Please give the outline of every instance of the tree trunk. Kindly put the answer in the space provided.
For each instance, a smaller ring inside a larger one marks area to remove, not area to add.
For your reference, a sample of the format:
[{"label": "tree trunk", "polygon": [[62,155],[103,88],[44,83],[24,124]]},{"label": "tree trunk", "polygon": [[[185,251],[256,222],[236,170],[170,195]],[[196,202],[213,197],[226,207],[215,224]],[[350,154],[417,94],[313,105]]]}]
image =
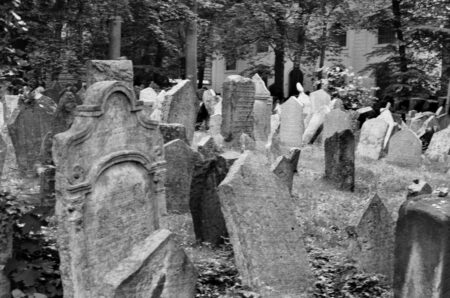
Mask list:
[{"label": "tree trunk", "polygon": [[[186,60],[185,64],[186,68],[186,78],[191,80],[196,89],[197,79],[197,23],[196,18],[187,24],[186,33],[186,37],[185,54]],[[194,0],[191,9],[194,14],[197,15],[197,2],[198,1]]]},{"label": "tree trunk", "polygon": [[282,20],[276,21],[277,32],[279,36],[276,42],[274,51],[275,55],[274,72],[274,82],[273,87],[271,91],[272,95],[274,96],[282,102],[284,101],[284,74],[285,52],[285,43],[284,39],[286,32],[286,27]]},{"label": "tree trunk", "polygon": [[[392,0],[392,9],[394,17],[393,22],[393,26],[395,30],[397,37],[398,43],[399,43],[398,47],[399,61],[400,65],[399,65],[401,73],[406,73],[408,69],[408,63],[406,55],[406,46],[404,41],[404,37],[402,27],[402,14],[401,10],[400,5],[401,0]],[[402,84],[406,83],[406,77],[402,75]]]},{"label": "tree trunk", "polygon": [[[321,43],[320,48],[319,67],[320,70],[318,72],[317,77],[319,81],[320,83],[323,77],[323,72],[322,68],[324,67],[326,55],[326,49],[327,29],[327,24],[324,22],[322,30]],[[319,83],[317,86],[317,90],[321,89],[322,85],[323,84]]]}]

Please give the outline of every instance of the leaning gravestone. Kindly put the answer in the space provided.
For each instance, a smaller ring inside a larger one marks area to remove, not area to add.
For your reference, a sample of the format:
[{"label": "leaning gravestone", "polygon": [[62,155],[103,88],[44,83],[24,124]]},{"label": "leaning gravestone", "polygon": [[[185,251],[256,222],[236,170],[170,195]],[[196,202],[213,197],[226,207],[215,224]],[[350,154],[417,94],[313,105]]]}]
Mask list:
[{"label": "leaning gravestone", "polygon": [[272,166],[271,171],[277,175],[284,182],[288,188],[290,193],[292,193],[293,179],[294,174],[297,170],[298,163],[301,151],[300,148],[291,148],[288,154],[278,157],[275,162]]},{"label": "leaning gravestone", "polygon": [[405,129],[400,131],[393,135],[389,143],[388,155],[386,159],[388,162],[402,166],[411,167],[416,167],[420,165],[421,161],[422,148],[422,144],[420,140],[415,133],[408,129]]},{"label": "leaning gravestone", "polygon": [[96,82],[117,80],[125,82],[129,88],[133,88],[133,81],[134,77],[133,70],[133,65],[131,60],[90,60],[87,65],[87,86],[90,86]]},{"label": "leaning gravestone", "polygon": [[385,138],[388,129],[388,125],[383,119],[370,119],[365,122],[362,127],[360,135],[360,139],[357,148],[357,155],[360,156],[375,160],[378,160],[381,156],[382,151]]},{"label": "leaning gravestone", "polygon": [[56,182],[58,231],[57,238],[61,262],[60,266],[65,297],[150,297],[158,293],[159,297],[194,297],[195,287],[195,270],[185,254],[176,245],[170,232],[159,228],[159,206],[160,194],[164,195],[164,170],[163,141],[156,122],[147,119],[128,84],[114,81],[93,83],[87,90],[84,105],[78,107],[74,123],[69,130],[55,136],[53,151],[56,168]]},{"label": "leaning gravestone", "polygon": [[198,108],[199,105],[193,85],[190,80],[184,80],[180,82],[166,93],[162,106],[162,121],[166,123],[179,123],[185,126],[186,130],[186,133],[189,144],[192,144],[193,139]]},{"label": "leaning gravestone", "polygon": [[448,155],[450,151],[450,127],[440,131],[433,134],[433,136],[425,154],[425,155],[430,161],[441,162],[446,162],[448,159]]},{"label": "leaning gravestone", "polygon": [[265,297],[307,297],[307,290],[310,285],[311,275],[303,242],[301,229],[294,215],[295,207],[289,193],[288,189],[278,177],[264,164],[266,159],[261,155],[246,151],[233,165],[225,179],[219,186],[219,195],[222,209],[235,256],[236,265],[242,277],[243,284],[254,289]]},{"label": "leaning gravestone", "polygon": [[280,126],[280,138],[282,144],[291,147],[300,147],[302,144],[302,137],[304,129],[303,114],[303,107],[295,97],[291,97],[291,98],[281,105]]},{"label": "leaning gravestone", "polygon": [[383,145],[383,149],[385,149],[388,145],[388,143],[394,131],[394,127],[396,126],[396,122],[395,122],[391,112],[390,111],[388,107],[387,108],[383,110],[377,118],[383,120],[388,124],[388,128],[384,139]]},{"label": "leaning gravestone", "polygon": [[144,102],[144,105],[148,105],[153,106],[155,102],[157,99],[158,95],[154,89],[150,87],[148,87],[140,91],[139,96],[139,100]]},{"label": "leaning gravestone", "polygon": [[355,182],[355,138],[350,128],[343,131],[337,132],[325,140],[325,179],[336,185],[337,188],[342,190],[353,191]]},{"label": "leaning gravestone", "polygon": [[226,142],[230,142],[237,139],[242,133],[246,133],[250,137],[254,138],[254,130],[253,126],[254,120],[253,108],[255,100],[255,85],[252,80],[238,75],[228,76],[223,85],[222,117],[221,133],[224,137]]},{"label": "leaning gravestone", "polygon": [[394,242],[395,224],[388,210],[378,195],[375,195],[371,200],[367,208],[361,218],[356,230],[356,240],[359,245],[350,252],[357,260],[360,269],[365,272],[370,273],[375,273],[384,275],[391,283],[393,278],[394,248]]},{"label": "leaning gravestone", "polygon": [[347,129],[352,129],[352,122],[350,116],[350,114],[338,109],[334,109],[325,115],[323,132],[322,134],[324,139],[331,137],[334,133],[343,131]]},{"label": "leaning gravestone", "polygon": [[8,123],[8,129],[14,148],[19,171],[27,175],[34,175],[35,167],[39,159],[40,150],[42,142],[46,134],[52,130],[52,126],[54,115],[53,111],[40,106],[36,101],[32,101],[28,104],[22,104],[14,113]]},{"label": "leaning gravestone", "polygon": [[254,133],[256,144],[258,148],[263,148],[266,143],[267,143],[270,132],[270,119],[272,112],[272,98],[270,93],[261,77],[256,73],[252,78],[255,85],[255,100],[253,108],[254,120]]},{"label": "leaning gravestone", "polygon": [[189,198],[191,182],[196,158],[193,150],[189,146],[188,144],[181,140],[177,139],[169,142],[164,145],[165,159],[167,163],[167,176],[165,184],[166,192],[167,211],[171,213],[189,213]]},{"label": "leaning gravestone", "polygon": [[447,297],[450,292],[450,286],[448,279],[450,253],[449,249],[450,243],[449,233],[450,229],[450,200],[433,195],[425,195],[404,202],[400,208],[395,235],[394,293],[395,297],[404,298]]},{"label": "leaning gravestone", "polygon": [[313,114],[319,112],[321,108],[325,106],[329,106],[331,102],[331,97],[325,90],[321,89],[311,93],[309,97],[310,97],[311,105],[311,113]]},{"label": "leaning gravestone", "polygon": [[323,124],[325,120],[326,115],[330,112],[330,107],[325,105],[324,105],[320,107],[318,111],[313,113],[308,123],[308,126],[306,127],[302,137],[302,143],[305,144],[312,144],[317,138],[321,132],[323,128]]}]

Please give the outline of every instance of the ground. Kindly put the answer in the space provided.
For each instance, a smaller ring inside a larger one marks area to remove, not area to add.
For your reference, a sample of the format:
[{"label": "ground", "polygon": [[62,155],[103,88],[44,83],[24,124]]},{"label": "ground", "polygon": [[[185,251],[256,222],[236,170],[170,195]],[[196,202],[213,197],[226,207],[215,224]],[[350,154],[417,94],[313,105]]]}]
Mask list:
[{"label": "ground", "polygon": [[[435,189],[441,186],[446,186],[448,177],[442,168],[423,165],[419,169],[402,168],[389,164],[383,159],[376,161],[356,159],[355,189],[353,193],[336,190],[322,179],[324,171],[324,154],[321,144],[308,146],[302,149],[298,170],[294,178],[293,196],[297,203],[296,215],[302,224],[305,243],[308,253],[309,260],[315,276],[313,297],[392,297],[391,287],[385,282],[382,276],[361,273],[347,257],[348,239],[346,228],[357,224],[371,198],[377,193],[384,201],[394,220],[397,219],[399,207],[406,198],[406,188],[415,179],[424,179]],[[189,215],[172,215],[164,219],[163,225],[176,233],[180,241],[199,271],[198,297],[257,297],[251,290],[241,287],[238,274],[233,261],[231,246],[227,245],[220,248],[213,248],[206,244],[196,243],[193,232],[192,221]]]}]

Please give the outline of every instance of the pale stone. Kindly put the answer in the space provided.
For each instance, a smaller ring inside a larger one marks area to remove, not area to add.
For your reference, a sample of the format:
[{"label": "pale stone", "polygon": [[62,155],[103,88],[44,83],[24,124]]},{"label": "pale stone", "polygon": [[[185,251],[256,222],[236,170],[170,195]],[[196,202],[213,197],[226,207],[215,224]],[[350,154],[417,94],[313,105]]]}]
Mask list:
[{"label": "pale stone", "polygon": [[158,94],[153,88],[149,87],[146,88],[141,90],[139,94],[139,100],[143,101],[145,106],[146,105],[155,106],[155,102],[157,101]]},{"label": "pale stone", "polygon": [[195,162],[195,155],[193,150],[189,146],[189,145],[181,140],[177,139],[169,142],[164,145],[165,159],[167,163],[167,176],[165,184],[166,190],[166,199],[168,212],[175,213],[185,213],[189,212],[189,198],[190,188]]},{"label": "pale stone", "polygon": [[288,189],[278,177],[265,165],[266,159],[261,155],[246,151],[233,165],[224,181],[219,186],[219,195],[221,204],[234,253],[236,264],[242,278],[243,285],[249,286],[265,297],[307,297],[307,290],[311,285],[310,281],[311,275],[303,242],[301,229],[294,215],[295,207],[289,193]]},{"label": "pale stone", "polygon": [[131,60],[90,60],[87,65],[87,77],[86,79],[88,87],[97,82],[104,81],[122,81],[127,84],[128,88],[132,89],[134,76],[133,71],[133,65]]},{"label": "pale stone", "polygon": [[270,123],[272,111],[272,98],[270,93],[266,87],[265,83],[257,73],[251,78],[255,84],[255,100],[253,108],[254,120],[254,135],[257,148],[263,148],[266,143],[267,143],[270,132]]},{"label": "pale stone", "polygon": [[212,158],[216,156],[220,153],[220,151],[215,142],[213,137],[211,136],[205,136],[198,142],[197,147],[198,152],[202,154],[205,158]]},{"label": "pale stone", "polygon": [[393,118],[392,113],[388,110],[390,109],[384,109],[377,118],[378,119],[384,120],[388,125],[388,127],[384,140],[383,144],[383,148],[384,150],[387,146],[391,136],[393,133],[394,128],[396,125],[396,123]]},{"label": "pale stone", "polygon": [[389,147],[388,154],[386,159],[388,162],[402,166],[407,166],[416,167],[420,165],[421,161],[422,147],[422,143],[415,133],[408,129],[400,131],[393,135],[389,143]]},{"label": "pale stone", "polygon": [[104,81],[91,85],[87,90],[84,105],[78,107],[74,123],[68,131],[56,135],[54,139],[53,152],[56,168],[56,217],[58,221],[57,241],[61,262],[61,274],[65,297],[124,297],[124,292],[133,293],[133,297],[150,297],[156,292],[167,293],[166,297],[193,297],[194,273],[184,254],[177,251],[167,232],[159,230],[160,205],[164,202],[164,185],[165,167],[162,136],[159,132],[157,123],[148,119],[126,82]]},{"label": "pale stone", "polygon": [[222,119],[221,133],[224,137],[226,142],[230,142],[237,139],[243,132],[253,138],[254,136],[253,126],[254,120],[253,108],[255,100],[255,87],[254,82],[250,79],[236,75],[227,77],[223,85]]},{"label": "pale stone", "polygon": [[280,137],[282,144],[292,147],[300,147],[302,143],[302,137],[304,129],[303,122],[303,110],[301,105],[295,97],[292,97],[284,103],[283,103],[281,107],[280,124]]},{"label": "pale stone", "polygon": [[244,152],[246,150],[255,150],[256,148],[256,144],[254,140],[251,137],[244,133],[242,133],[239,138],[239,148],[241,152]]},{"label": "pale stone", "polygon": [[318,111],[313,113],[311,118],[303,134],[302,139],[302,143],[305,144],[313,143],[323,124],[325,120],[326,115],[330,112],[330,110],[329,106],[328,106],[323,105]]},{"label": "pale stone", "polygon": [[256,97],[267,98],[271,97],[271,93],[270,92],[267,88],[264,81],[263,80],[259,75],[260,74],[255,74],[252,78],[252,79],[255,84],[255,95]]},{"label": "pale stone", "polygon": [[360,135],[360,139],[357,148],[357,155],[371,159],[378,160],[381,156],[382,151],[385,138],[389,126],[384,120],[374,118],[376,119],[370,119],[365,122],[362,127]]},{"label": "pale stone", "polygon": [[450,128],[445,129],[438,132],[434,133],[429,145],[424,155],[431,161],[438,162],[447,162],[448,158],[448,155],[450,151]]},{"label": "pale stone", "polygon": [[432,188],[426,181],[415,179],[412,184],[407,187],[407,199],[424,195],[427,195],[432,193]]},{"label": "pale stone", "polygon": [[272,164],[271,171],[274,173],[286,184],[288,188],[290,193],[292,193],[293,179],[294,174],[297,170],[298,163],[301,151],[301,148],[291,148],[288,154],[278,157],[273,165]]},{"label": "pale stone", "polygon": [[8,122],[11,117],[12,117],[13,113],[17,108],[18,106],[19,96],[13,95],[5,95],[5,107],[4,116],[5,122]]},{"label": "pale stone", "polygon": [[313,92],[312,91],[310,95],[311,107],[311,113],[316,113],[320,111],[322,107],[326,106],[330,106],[331,101],[331,97],[325,90],[321,89]]},{"label": "pale stone", "polygon": [[221,134],[222,116],[223,115],[217,114],[215,115],[210,116],[209,125],[209,132],[212,136],[216,136]]},{"label": "pale stone", "polygon": [[215,115],[216,107],[216,106],[218,103],[218,98],[216,94],[213,89],[209,89],[204,92],[203,91],[202,100],[210,116]]},{"label": "pale stone", "polygon": [[334,109],[327,113],[324,120],[323,136],[324,140],[338,132],[348,129],[352,130],[352,122],[349,114],[338,109]]},{"label": "pale stone", "polygon": [[194,134],[196,118],[199,105],[193,85],[190,80],[184,80],[180,82],[166,93],[164,101],[162,105],[162,121],[168,123],[179,123],[184,125],[186,129],[186,133],[189,143],[192,143]]}]

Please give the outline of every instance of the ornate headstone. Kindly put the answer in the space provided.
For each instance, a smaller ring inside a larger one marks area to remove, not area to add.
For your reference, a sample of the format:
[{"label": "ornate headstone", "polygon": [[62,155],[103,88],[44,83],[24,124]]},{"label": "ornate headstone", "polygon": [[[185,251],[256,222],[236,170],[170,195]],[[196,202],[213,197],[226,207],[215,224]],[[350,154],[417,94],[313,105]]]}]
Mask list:
[{"label": "ornate headstone", "polygon": [[196,158],[193,150],[189,146],[188,144],[181,140],[177,139],[164,144],[165,159],[167,163],[167,176],[165,184],[166,192],[167,212],[185,213],[189,212],[189,198],[191,182]]},{"label": "ornate headstone", "polygon": [[294,174],[297,170],[298,163],[301,151],[300,148],[291,148],[288,154],[278,157],[275,162],[272,166],[271,171],[277,175],[288,187],[290,193],[292,193],[293,179]]},{"label": "ornate headstone", "polygon": [[393,275],[394,253],[394,238],[395,224],[388,210],[378,195],[376,194],[370,201],[356,228],[356,240],[358,244],[350,252],[352,257],[356,259],[360,269],[368,273],[375,273],[385,275],[389,281],[392,281]]},{"label": "ornate headstone", "polygon": [[325,179],[336,185],[338,189],[352,191],[354,190],[355,178],[355,139],[351,129],[346,129],[346,130],[334,133],[333,135],[325,140]]},{"label": "ornate headstone", "polygon": [[147,118],[128,83],[105,81],[94,84],[87,89],[84,105],[77,107],[77,113],[73,124],[69,130],[55,136],[53,151],[56,168],[56,190],[57,198],[56,213],[58,221],[58,245],[61,262],[61,273],[65,297],[149,297],[157,293],[163,297],[193,297],[195,289],[195,270],[182,250],[177,248],[169,231],[159,229],[159,204],[164,195],[164,170],[163,141],[156,123]]},{"label": "ornate headstone", "polygon": [[331,137],[334,133],[343,131],[347,129],[352,129],[352,122],[350,116],[350,114],[338,109],[334,109],[325,115],[323,132],[322,134],[324,139]]},{"label": "ornate headstone", "polygon": [[265,83],[257,73],[252,78],[255,85],[255,100],[253,108],[254,120],[254,134],[256,143],[259,148],[263,148],[266,143],[267,143],[270,132],[270,119],[272,112],[272,98],[270,93],[266,87]]},{"label": "ornate headstone", "polygon": [[450,200],[431,195],[425,196],[404,202],[400,208],[395,235],[395,249],[394,293],[395,297],[404,298],[447,297],[450,292],[450,286],[448,279],[450,253],[449,249],[450,245],[449,233],[450,229]]},{"label": "ornate headstone", "polygon": [[360,139],[357,148],[357,155],[371,159],[378,160],[381,156],[382,151],[385,138],[388,128],[388,124],[384,120],[380,119],[369,119],[363,124],[360,135]]},{"label": "ornate headstone", "polygon": [[450,128],[445,129],[438,132],[434,133],[425,155],[429,160],[437,162],[446,162],[448,159],[448,155],[450,151]]},{"label": "ornate headstone", "polygon": [[303,110],[302,106],[295,97],[291,97],[291,98],[281,105],[280,126],[280,138],[282,144],[291,147],[300,147],[302,144],[302,137],[304,130],[303,114]]},{"label": "ornate headstone", "polygon": [[166,93],[162,106],[162,121],[166,123],[179,123],[185,126],[186,130],[186,134],[189,144],[191,144],[193,140],[195,125],[199,103],[197,99],[194,87],[189,80],[184,80],[180,82]]},{"label": "ornate headstone", "polygon": [[408,129],[405,129],[400,131],[393,135],[389,143],[388,154],[386,160],[391,163],[396,164],[402,166],[409,166],[416,167],[420,165],[421,161],[422,147],[422,143],[415,133]]},{"label": "ornate headstone", "polygon": [[241,275],[243,284],[249,286],[259,292],[264,297],[301,297],[307,293],[311,275],[301,234],[301,230],[294,214],[294,206],[287,187],[283,183],[265,164],[266,160],[263,155],[256,154],[247,150],[233,165],[225,179],[219,186],[219,195],[223,212],[233,248],[237,267]]},{"label": "ornate headstone", "polygon": [[129,88],[133,88],[133,81],[134,77],[133,70],[133,65],[131,60],[90,60],[87,65],[87,85],[88,87],[97,82],[106,81],[110,81],[114,80],[121,81],[125,82]]},{"label": "ornate headstone", "polygon": [[223,85],[222,117],[221,133],[224,137],[226,142],[230,142],[237,139],[243,132],[253,138],[254,136],[254,130],[253,126],[254,120],[253,108],[255,100],[255,85],[252,80],[238,75],[228,76]]}]

